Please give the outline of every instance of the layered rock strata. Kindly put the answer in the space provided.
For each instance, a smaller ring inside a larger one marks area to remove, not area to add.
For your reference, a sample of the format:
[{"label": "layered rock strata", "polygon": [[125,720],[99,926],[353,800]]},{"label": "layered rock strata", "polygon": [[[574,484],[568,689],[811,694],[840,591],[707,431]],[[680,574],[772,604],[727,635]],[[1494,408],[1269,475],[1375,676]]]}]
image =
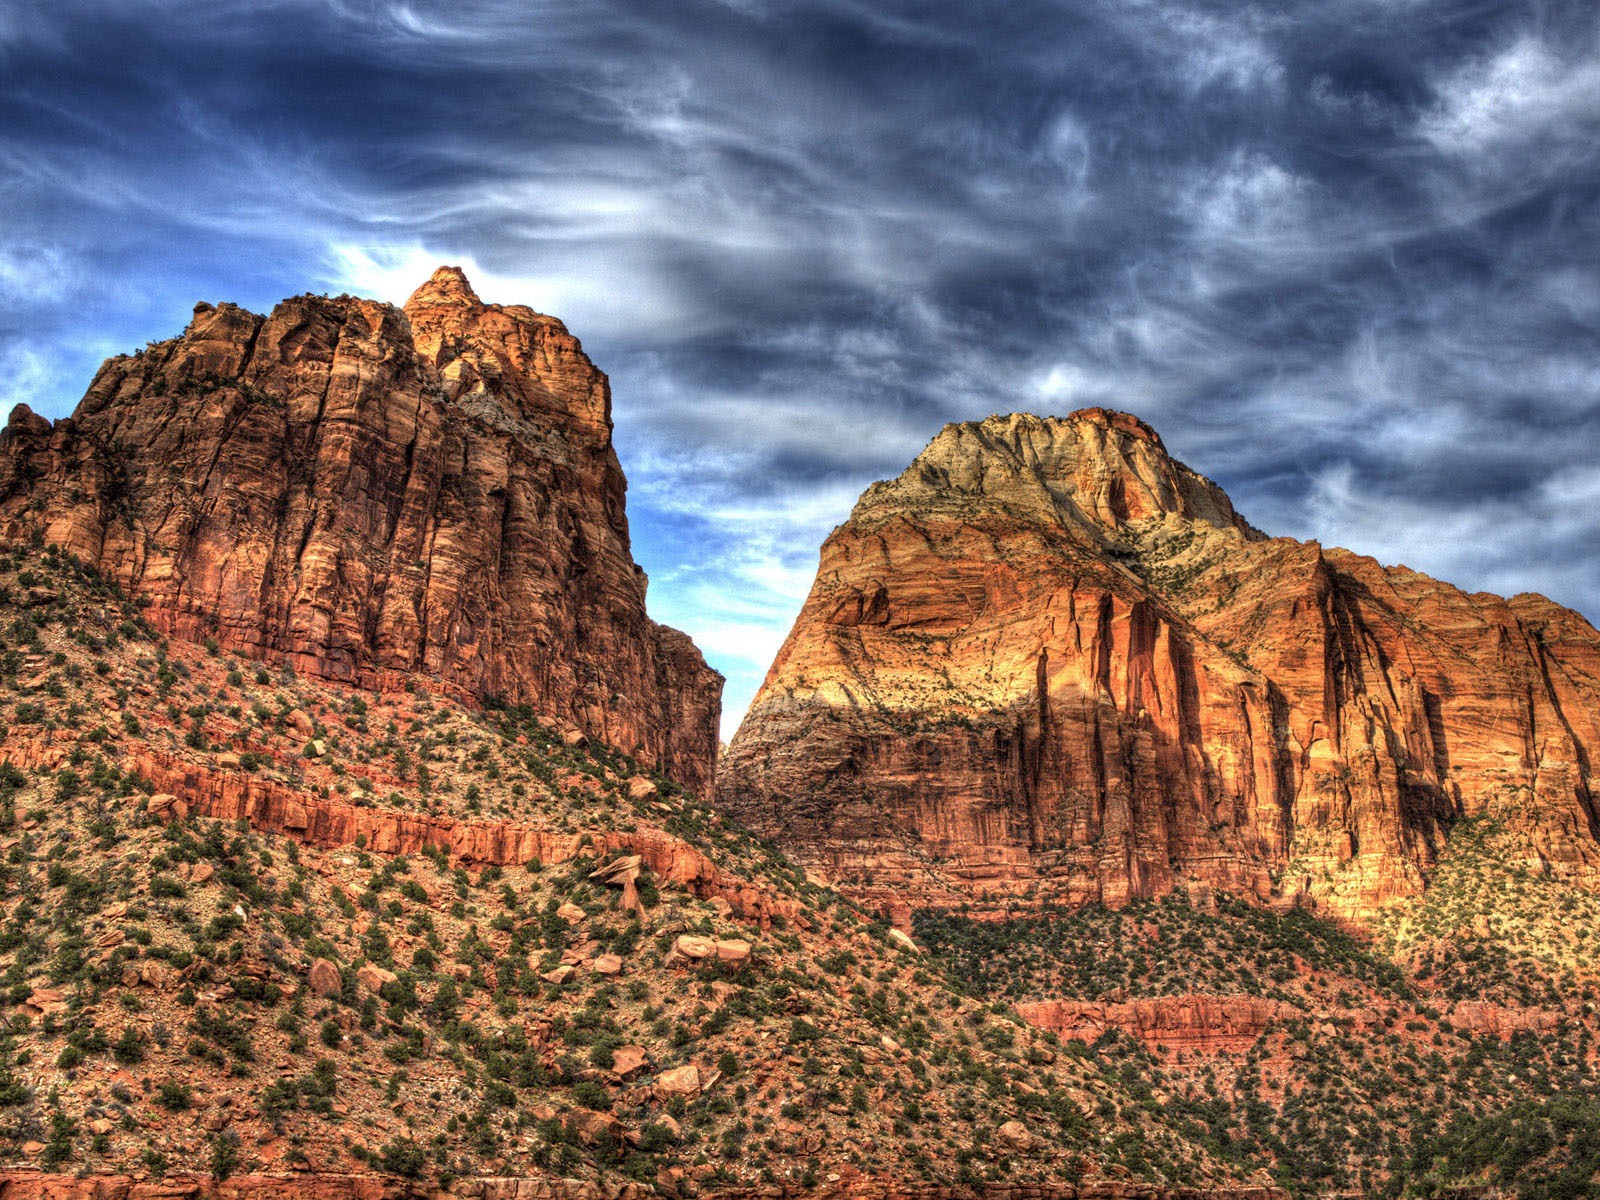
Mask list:
[{"label": "layered rock strata", "polygon": [[[429,850],[441,850],[450,862],[476,867],[566,863],[581,856],[634,855],[664,883],[677,886],[702,899],[720,898],[737,917],[767,927],[775,917],[809,927],[796,903],[721,868],[696,848],[660,829],[559,831],[513,821],[473,820],[352,803],[238,770],[222,770],[148,745],[122,757],[122,767],[155,787],[147,811],[166,820],[195,816],[245,824],[258,832],[279,835],[307,846],[329,849],[357,846],[382,855],[414,856]],[[67,764],[71,750],[35,737],[13,735],[7,743],[6,761],[19,768],[52,772]]]},{"label": "layered rock strata", "polygon": [[1590,881],[1600,864],[1591,759],[1600,742],[1600,634],[1580,616],[1541,597],[1469,594],[1406,568],[1255,531],[1214,484],[1171,458],[1154,430],[1130,415],[1090,409],[1062,419],[1014,415],[946,427],[900,477],[871,486],[823,546],[817,581],[724,760],[720,804],[857,893],[902,917],[911,905],[1042,899],[1120,904],[1201,882],[1264,902],[1307,903],[1344,917],[1368,918],[1391,901],[1416,894],[1456,820],[1491,811],[1525,829],[1525,867]]},{"label": "layered rock strata", "polygon": [[1299,1015],[1298,1010],[1284,1002],[1248,995],[1222,996],[1189,995],[1140,998],[1116,1002],[1055,1000],[1017,1003],[1017,1014],[1030,1024],[1090,1044],[1110,1030],[1122,1030],[1145,1046],[1203,1055],[1249,1050],[1275,1022]]},{"label": "layered rock strata", "polygon": [[136,594],[159,630],[329,678],[377,688],[428,675],[476,696],[528,704],[707,793],[715,767],[721,681],[685,636],[648,619],[645,576],[631,558],[624,478],[612,445],[610,385],[560,321],[525,307],[482,303],[458,268],[440,268],[401,309],[371,300],[307,295],[283,301],[265,318],[230,304],[200,304],[182,336],[105,362],[73,415],[53,424],[19,406],[0,438],[0,539],[38,538],[62,547]]}]

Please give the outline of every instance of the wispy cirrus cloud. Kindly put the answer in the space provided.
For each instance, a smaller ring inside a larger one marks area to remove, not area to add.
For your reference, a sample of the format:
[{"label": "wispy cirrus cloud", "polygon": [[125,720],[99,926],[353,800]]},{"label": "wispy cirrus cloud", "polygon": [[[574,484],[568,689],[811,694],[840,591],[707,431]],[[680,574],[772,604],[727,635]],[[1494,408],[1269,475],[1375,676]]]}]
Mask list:
[{"label": "wispy cirrus cloud", "polygon": [[[1600,57],[1593,42],[1586,48],[1554,47],[1536,34],[1524,34],[1504,47],[1466,63],[1446,75],[1438,85],[1438,102],[1422,116],[1418,132],[1444,154],[1464,159],[1558,149],[1582,155],[1592,151],[1592,140],[1600,125]],[[1549,164],[1558,169],[1567,164]]]},{"label": "wispy cirrus cloud", "polygon": [[64,0],[0,11],[0,368],[7,397],[63,415],[104,353],[180,330],[195,299],[231,299],[260,309],[298,290],[353,290],[400,302],[437,262],[462,262],[482,295],[559,314],[611,376],[637,554],[652,576],[652,611],[690,630],[729,676],[730,732],[800,604],[822,539],[868,482],[898,472],[944,421],[1021,408],[1129,407],[1154,422],[1177,454],[1222,482],[1257,525],[1392,557],[1474,587],[1535,588],[1594,612],[1600,554],[1589,529],[1599,410],[1600,281],[1589,249],[1600,242],[1600,33],[1591,4],[1430,0],[1215,4],[1022,0],[998,7],[842,0],[510,3],[505,0],[231,0],[183,9],[154,0]]}]

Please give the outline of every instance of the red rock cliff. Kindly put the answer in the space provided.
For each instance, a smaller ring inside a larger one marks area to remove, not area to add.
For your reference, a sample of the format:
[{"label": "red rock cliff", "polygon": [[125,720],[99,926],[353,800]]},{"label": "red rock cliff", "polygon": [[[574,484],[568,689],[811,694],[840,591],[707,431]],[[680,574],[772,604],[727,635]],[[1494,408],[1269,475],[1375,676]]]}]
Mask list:
[{"label": "red rock cliff", "polygon": [[147,600],[150,621],[165,632],[366,686],[383,686],[422,672],[472,693],[530,705],[707,793],[715,765],[721,682],[684,635],[650,622],[645,609],[646,578],[631,559],[623,475],[612,446],[609,384],[561,322],[525,307],[483,304],[458,268],[440,268],[402,309],[361,298],[303,296],[284,301],[265,318],[234,306],[201,304],[182,336],[106,362],[72,417],[50,424],[19,406],[0,440],[0,537],[54,541]]},{"label": "red rock cliff", "polygon": [[1273,1023],[1298,1015],[1291,1005],[1257,996],[1178,996],[1144,997],[1118,1002],[1055,1000],[1017,1003],[1016,1012],[1028,1023],[1089,1044],[1110,1029],[1121,1029],[1147,1047],[1161,1047],[1206,1055],[1249,1050]]},{"label": "red rock cliff", "polygon": [[1090,409],[1061,420],[1018,415],[947,427],[897,480],[873,485],[823,547],[816,584],[724,760],[720,802],[748,823],[783,840],[803,858],[887,907],[1023,895],[1119,904],[1198,880],[1263,901],[1302,899],[1344,916],[1366,917],[1394,898],[1415,894],[1456,818],[1494,808],[1527,827],[1530,866],[1590,880],[1600,863],[1590,765],[1600,742],[1600,635],[1582,618],[1539,597],[1470,595],[1406,569],[1252,530],[1216,486],[1170,458],[1153,430],[1129,415]]}]

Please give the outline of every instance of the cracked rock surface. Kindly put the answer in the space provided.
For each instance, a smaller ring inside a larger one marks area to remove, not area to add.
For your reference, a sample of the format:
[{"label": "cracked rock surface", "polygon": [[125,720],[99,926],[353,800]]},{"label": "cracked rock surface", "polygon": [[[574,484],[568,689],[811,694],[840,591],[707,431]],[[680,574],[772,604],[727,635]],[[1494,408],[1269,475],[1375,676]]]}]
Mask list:
[{"label": "cracked rock surface", "polygon": [[526,704],[709,795],[715,764],[721,681],[686,636],[648,619],[645,576],[631,559],[623,474],[612,446],[609,383],[561,322],[525,307],[484,304],[458,268],[444,267],[400,308],[366,299],[305,295],[283,301],[265,318],[230,304],[200,304],[183,335],[105,362],[73,415],[52,425],[19,405],[0,440],[0,536],[16,540],[38,533],[139,596],[157,629],[360,687],[391,687],[418,673],[477,697]]},{"label": "cracked rock surface", "polygon": [[1398,565],[1255,531],[1214,484],[1169,456],[1156,432],[1131,415],[1092,408],[1059,419],[1017,414],[946,427],[899,478],[871,486],[825,544],[812,592],[724,759],[718,798],[723,807],[903,923],[915,907],[1023,901],[1120,905],[1200,884],[1267,903],[1301,903],[1359,921],[1415,896],[1459,820],[1500,812],[1527,834],[1526,868],[1586,882],[1600,865],[1591,763],[1600,744],[1600,635],[1580,616],[1541,597],[1470,594]]}]

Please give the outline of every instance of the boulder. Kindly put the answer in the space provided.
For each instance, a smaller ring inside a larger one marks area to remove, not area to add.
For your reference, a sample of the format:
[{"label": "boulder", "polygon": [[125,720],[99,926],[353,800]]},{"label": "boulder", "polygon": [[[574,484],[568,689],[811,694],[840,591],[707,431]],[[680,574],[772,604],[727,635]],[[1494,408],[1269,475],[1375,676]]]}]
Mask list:
[{"label": "boulder", "polygon": [[658,1098],[665,1099],[676,1097],[691,1099],[699,1095],[702,1089],[701,1075],[697,1067],[691,1063],[664,1072],[655,1079],[654,1087]]},{"label": "boulder", "polygon": [[66,993],[59,989],[42,987],[34,987],[26,1001],[26,1005],[41,1015],[47,1016],[63,1013],[67,1007]]},{"label": "boulder", "polygon": [[395,973],[374,964],[368,963],[357,969],[356,976],[358,983],[369,991],[375,993],[381,990],[384,984],[398,981],[398,977]]},{"label": "boulder", "polygon": [[684,961],[697,962],[714,957],[716,953],[716,939],[697,935],[681,934],[676,938],[667,958],[668,963],[676,963]]},{"label": "boulder", "polygon": [[624,1129],[620,1120],[609,1112],[599,1112],[586,1109],[578,1109],[567,1118],[576,1129],[582,1142],[586,1145],[592,1146],[608,1139],[614,1144],[620,1144],[624,1134]]},{"label": "boulder", "polygon": [[618,1079],[626,1079],[641,1072],[649,1061],[648,1052],[642,1047],[630,1044],[615,1048],[611,1073]]},{"label": "boulder", "polygon": [[146,812],[155,817],[163,819],[183,819],[188,813],[187,805],[175,795],[167,793],[157,793],[149,796],[145,803]]},{"label": "boulder", "polygon": [[623,887],[637,880],[643,868],[643,860],[641,855],[633,854],[621,857],[590,873],[589,879],[612,886]]},{"label": "boulder", "polygon": [[324,998],[338,998],[342,992],[342,981],[340,972],[337,966],[329,960],[318,957],[311,965],[307,978],[308,986],[313,993]]},{"label": "boulder", "polygon": [[920,953],[919,948],[911,937],[903,931],[897,928],[891,928],[887,936],[888,943],[897,949],[914,953]]},{"label": "boulder", "polygon": [[1008,1120],[999,1126],[997,1132],[1000,1139],[1015,1150],[1024,1151],[1032,1148],[1034,1141],[1034,1137],[1025,1125],[1017,1120]]}]

